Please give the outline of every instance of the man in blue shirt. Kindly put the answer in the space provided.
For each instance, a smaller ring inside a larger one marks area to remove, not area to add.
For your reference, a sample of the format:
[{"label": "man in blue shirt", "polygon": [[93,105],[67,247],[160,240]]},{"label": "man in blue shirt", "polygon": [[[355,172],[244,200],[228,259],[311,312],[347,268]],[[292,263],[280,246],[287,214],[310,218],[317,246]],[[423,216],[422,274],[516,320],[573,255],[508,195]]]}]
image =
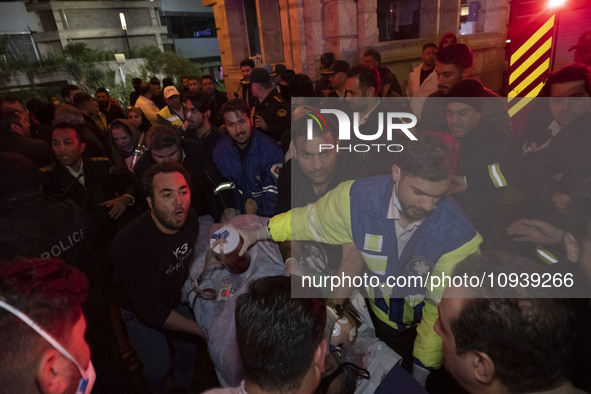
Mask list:
[{"label": "man in blue shirt", "polygon": [[245,102],[239,99],[229,101],[220,108],[220,115],[224,120],[228,133],[224,138],[220,140],[213,152],[213,159],[223,176],[233,182],[233,187],[237,208],[243,213],[249,213],[261,216],[270,216],[274,215],[277,198],[277,182],[280,170],[284,161],[284,156],[277,142],[257,129],[253,128],[250,112]]}]

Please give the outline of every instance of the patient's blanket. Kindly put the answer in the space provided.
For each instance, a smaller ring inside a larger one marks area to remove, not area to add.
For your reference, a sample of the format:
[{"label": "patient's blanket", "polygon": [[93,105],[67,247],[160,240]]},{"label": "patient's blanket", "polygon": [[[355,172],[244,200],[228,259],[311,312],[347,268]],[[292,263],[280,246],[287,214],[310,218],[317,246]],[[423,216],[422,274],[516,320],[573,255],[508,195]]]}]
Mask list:
[{"label": "patient's blanket", "polygon": [[248,252],[251,258],[251,264],[247,271],[240,275],[232,275],[220,264],[210,264],[199,285],[200,289],[213,288],[218,296],[213,300],[206,300],[200,297],[196,297],[196,293],[193,289],[196,275],[200,275],[205,264],[206,253],[202,252],[197,255],[190,270],[190,275],[183,288],[182,293],[183,300],[187,302],[192,306],[196,320],[206,333],[209,355],[215,367],[219,380],[223,387],[233,387],[238,386],[243,378],[241,362],[236,342],[234,313],[236,301],[239,295],[247,292],[249,284],[256,279],[267,276],[284,275],[285,268],[278,246],[271,241],[259,242],[250,248]]}]

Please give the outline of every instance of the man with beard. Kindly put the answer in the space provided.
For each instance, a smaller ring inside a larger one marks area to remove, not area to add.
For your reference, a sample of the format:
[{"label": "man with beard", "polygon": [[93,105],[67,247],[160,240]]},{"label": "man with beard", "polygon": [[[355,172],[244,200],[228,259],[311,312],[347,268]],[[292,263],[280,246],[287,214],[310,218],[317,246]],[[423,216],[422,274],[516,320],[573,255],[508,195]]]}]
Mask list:
[{"label": "man with beard", "polygon": [[[419,131],[447,131],[446,114],[446,101],[440,97],[450,97],[450,92],[455,84],[471,76],[474,58],[473,53],[465,44],[452,44],[437,52],[436,57],[435,70],[438,81],[438,90],[430,95],[425,101],[421,113],[422,117],[417,127]],[[485,87],[484,97],[487,97],[484,101],[482,117],[501,133],[511,134],[511,126],[506,101],[498,98],[498,94]]]},{"label": "man with beard", "polygon": [[109,93],[106,88],[101,87],[96,90],[95,97],[99,105],[99,108],[102,113],[106,115],[107,123],[109,125],[116,119],[122,119],[126,118],[120,106],[115,103],[113,99],[110,98]]},{"label": "man with beard", "polygon": [[[180,163],[166,162],[150,167],[144,178],[144,192],[150,208],[119,232],[112,245],[112,254],[115,267],[116,289],[123,319],[126,325],[130,343],[138,355],[142,364],[144,380],[151,392],[159,393],[167,391],[167,378],[173,368],[176,384],[183,389],[188,389],[192,381],[196,351],[195,337],[205,335],[194,319],[190,307],[181,302],[181,289],[188,275],[199,225],[196,212],[190,207],[191,199],[188,173]],[[169,343],[174,349],[172,357]]]},{"label": "man with beard", "polygon": [[53,160],[53,156],[50,148],[45,142],[31,138],[30,133],[30,124],[28,116],[24,111],[20,111],[13,109],[6,109],[2,108],[0,111],[0,152],[10,152],[19,153],[25,155],[35,162],[36,166],[44,166],[50,164]]},{"label": "man with beard", "polygon": [[246,58],[241,61],[239,65],[242,77],[240,85],[235,93],[227,93],[228,100],[236,98],[240,98],[246,102],[249,107],[253,105],[255,101],[251,88],[250,83],[250,75],[252,71],[255,67],[255,63],[252,59]]},{"label": "man with beard", "polygon": [[219,141],[213,153],[213,159],[223,176],[231,181],[237,208],[243,213],[254,213],[264,216],[269,216],[274,213],[277,200],[277,182],[280,170],[284,161],[284,156],[278,144],[269,136],[254,128],[249,113],[249,109],[244,101],[237,99],[229,101],[221,107],[220,114],[224,119],[228,134]]},{"label": "man with beard", "polygon": [[155,76],[150,79],[149,84],[150,82],[150,88],[152,95],[151,99],[156,105],[159,109],[165,108],[166,104],[162,93],[162,89],[160,84],[160,80],[156,77]]},{"label": "man with beard", "polygon": [[[317,200],[344,181],[357,178],[357,170],[345,160],[339,160],[339,153],[334,146],[338,144],[338,125],[333,117],[327,117],[326,122],[326,131],[320,129],[316,123],[312,125],[312,139],[307,138],[306,119],[299,119],[294,124],[292,137],[295,148],[295,156],[286,162],[280,171],[278,183],[278,196],[275,214],[286,212],[293,207],[302,207]],[[327,253],[328,267],[336,272],[341,261],[341,246],[321,245]],[[302,245],[296,242],[286,242],[280,244],[280,249],[284,258],[297,257]],[[332,149],[320,148],[327,145],[333,145]]]},{"label": "man with beard", "polygon": [[219,110],[224,103],[228,101],[227,95],[219,91],[215,87],[216,82],[212,76],[208,75],[204,75],[202,78],[202,88],[203,92],[207,94],[210,98],[212,102],[210,121],[218,127],[222,125],[224,121],[218,117]]},{"label": "man with beard", "polygon": [[478,252],[482,238],[475,230],[457,203],[446,194],[456,163],[455,145],[445,142],[446,135],[432,133],[422,136],[419,141],[407,143],[397,165],[393,165],[391,174],[342,183],[313,204],[274,216],[267,225],[255,230],[240,230],[244,243],[241,253],[258,240],[270,238],[279,242],[290,240],[312,240],[333,244],[354,244],[356,248],[347,248],[339,274],[354,276],[368,274],[379,279],[380,285],[368,287],[369,309],[376,331],[376,335],[403,357],[402,366],[411,371],[418,381],[423,383],[431,370],[441,365],[441,343],[433,329],[437,316],[437,306],[445,286],[431,282],[426,288],[417,281],[414,285],[407,281],[405,287],[392,285],[391,278],[407,278],[411,276],[432,277],[443,274],[450,275],[455,265],[471,254]]},{"label": "man with beard", "polygon": [[166,162],[178,162],[189,172],[191,179],[191,204],[199,216],[208,215],[212,216],[216,221],[221,219],[224,214],[227,220],[229,215],[234,215],[234,200],[230,182],[223,177],[202,142],[178,137],[175,129],[170,126],[162,125],[155,125],[149,131],[146,138],[146,145],[149,151],[139,159],[134,168],[134,172],[138,185],[142,184],[144,175],[153,164],[160,164]]},{"label": "man with beard", "polygon": [[223,135],[216,125],[211,123],[211,110],[212,102],[207,93],[203,92],[196,95],[191,95],[188,99],[185,105],[187,112],[187,122],[188,126],[183,135],[186,139],[201,140],[205,145],[208,154],[211,156],[216,145]]},{"label": "man with beard", "polygon": [[188,88],[183,93],[183,97],[182,95],[181,100],[184,104],[185,103],[188,97],[195,94],[201,93],[202,89],[201,88],[200,78],[196,76],[192,76],[188,78]]},{"label": "man with beard", "polygon": [[[408,97],[411,97],[410,103],[413,113],[420,119],[422,108],[425,98],[437,91],[438,80],[435,70],[436,55],[437,47],[432,41],[423,46],[422,55],[422,63],[410,72],[408,85],[406,91]],[[418,99],[414,97],[419,97]]]},{"label": "man with beard", "polygon": [[[368,136],[375,135],[380,126],[380,114],[388,112],[388,110],[378,95],[380,91],[380,76],[377,68],[366,68],[360,64],[349,69],[346,75],[345,89],[346,101],[352,111],[357,112],[359,121],[358,129],[361,134]],[[359,151],[343,152],[343,156],[356,163],[362,176],[384,175],[391,172],[392,156],[397,157],[385,149],[375,152]],[[394,132],[390,141],[385,132],[379,138],[372,140],[372,143],[387,145],[406,142],[409,138],[403,137],[399,133]],[[368,142],[355,136],[351,142],[360,143]]]},{"label": "man with beard", "polygon": [[[41,111],[33,110],[32,100],[29,100],[30,108],[26,106],[22,98],[12,92],[0,97],[0,110],[15,110],[22,114],[26,115],[29,119],[30,125],[29,131],[30,135],[33,139],[41,140],[49,145],[51,144],[51,128],[47,125],[51,122],[43,123],[37,119],[36,114],[41,116]],[[51,108],[53,112],[55,108]]]}]

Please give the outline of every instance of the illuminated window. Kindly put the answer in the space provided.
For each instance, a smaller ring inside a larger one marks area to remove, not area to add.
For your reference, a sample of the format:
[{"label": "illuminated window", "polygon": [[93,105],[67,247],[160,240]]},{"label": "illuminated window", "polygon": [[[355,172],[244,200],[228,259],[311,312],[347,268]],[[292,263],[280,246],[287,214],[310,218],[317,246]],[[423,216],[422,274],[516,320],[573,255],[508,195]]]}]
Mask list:
[{"label": "illuminated window", "polygon": [[162,17],[161,24],[168,26],[168,33],[169,37],[174,39],[185,38],[208,38],[217,36],[217,32],[213,15],[209,16],[179,16],[167,15]]},{"label": "illuminated window", "polygon": [[479,18],[482,11],[482,5],[480,1],[474,1],[462,0],[460,6],[460,23],[459,34],[471,34],[475,33],[482,32],[482,28],[481,24],[484,21],[480,21]]}]

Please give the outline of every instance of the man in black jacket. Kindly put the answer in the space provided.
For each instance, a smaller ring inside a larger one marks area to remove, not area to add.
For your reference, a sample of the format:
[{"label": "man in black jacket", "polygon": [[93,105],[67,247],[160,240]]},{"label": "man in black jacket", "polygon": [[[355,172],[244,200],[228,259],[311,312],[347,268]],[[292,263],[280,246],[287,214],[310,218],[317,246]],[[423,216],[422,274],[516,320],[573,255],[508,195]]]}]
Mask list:
[{"label": "man in black jacket", "polygon": [[[501,188],[508,186],[513,179],[520,156],[520,150],[516,141],[512,140],[510,136],[501,132],[492,124],[482,119],[485,96],[485,88],[479,80],[473,79],[466,79],[459,82],[452,88],[446,109],[446,116],[447,124],[451,133],[459,142],[457,168],[450,187],[450,192],[454,194],[454,198],[458,201],[477,230],[483,235],[485,242],[489,240],[495,228],[498,217],[500,192]],[[485,100],[495,100],[493,97]]]},{"label": "man in black jacket", "polygon": [[53,161],[53,155],[49,146],[41,140],[30,138],[30,122],[27,114],[13,109],[1,109],[0,114],[0,152],[13,152],[22,154],[34,161],[37,166],[43,166],[47,165]]}]

